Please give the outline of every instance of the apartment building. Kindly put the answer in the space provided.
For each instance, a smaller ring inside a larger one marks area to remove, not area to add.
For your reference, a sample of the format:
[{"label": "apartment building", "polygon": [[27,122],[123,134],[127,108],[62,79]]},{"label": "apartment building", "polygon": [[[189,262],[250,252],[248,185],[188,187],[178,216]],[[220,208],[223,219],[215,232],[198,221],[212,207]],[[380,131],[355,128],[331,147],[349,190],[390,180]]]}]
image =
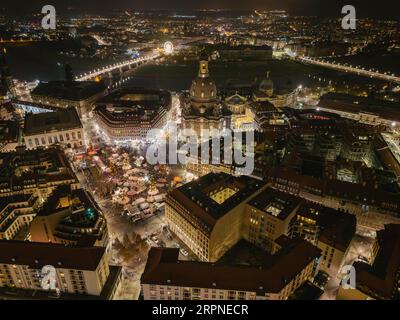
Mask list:
[{"label": "apartment building", "polygon": [[45,266],[52,266],[55,270],[55,286],[60,292],[60,299],[65,295],[72,295],[76,299],[83,298],[89,296],[93,298],[108,299],[112,299],[117,291],[121,278],[121,267],[110,267],[108,264],[108,258],[103,247],[86,247],[68,246],[53,244],[18,241],[8,240],[10,241],[0,241],[0,296],[7,297],[7,288],[17,290],[21,295],[32,290],[37,290],[39,295],[44,293],[49,290],[43,289],[42,282],[43,278],[42,269]]},{"label": "apartment building", "polygon": [[67,245],[75,245],[84,244],[88,246],[102,246],[107,247],[108,241],[108,233],[106,221],[101,210],[88,192],[82,189],[71,190],[71,186],[58,186],[46,200],[38,211],[30,225],[30,239],[35,242],[56,243]]},{"label": "apartment building", "polygon": [[400,297],[400,232],[400,224],[385,225],[384,229],[378,231],[376,239],[371,251],[370,263],[360,262],[356,262],[353,264],[356,274],[356,288],[352,289],[347,289],[339,288],[338,299],[342,300],[398,300]]},{"label": "apartment building", "polygon": [[9,240],[13,239],[19,232],[25,228],[27,228],[35,216],[36,214],[36,210],[41,203],[40,198],[32,194],[19,194],[11,196],[0,197],[0,240]]},{"label": "apartment building", "polygon": [[319,265],[320,269],[335,277],[341,268],[351,247],[352,240],[356,231],[356,218],[354,215],[325,207],[315,203],[303,201],[296,213],[291,222],[290,233],[291,237],[299,237],[309,241],[322,250],[322,258]]},{"label": "apartment building", "polygon": [[271,188],[267,188],[262,192],[248,202],[246,206],[246,211],[243,222],[243,235],[246,240],[262,248],[271,253],[276,251],[276,245],[275,240],[281,236],[290,234],[290,223],[302,201],[302,199],[279,191]]},{"label": "apartment building", "polygon": [[285,300],[299,287],[306,281],[313,277],[315,270],[315,265],[320,255],[320,250],[308,242],[299,239],[295,240],[283,236],[277,239],[278,250],[275,254],[269,256],[266,265],[258,266],[230,265],[206,262],[178,261],[179,250],[168,248],[151,248],[147,263],[141,278],[142,293],[144,300]]},{"label": "apartment building", "polygon": [[217,261],[226,251],[243,238],[242,225],[246,202],[265,188],[265,184],[261,181],[245,176],[236,177],[223,173],[211,173],[174,190],[167,195],[165,203],[165,211],[167,223],[170,229],[174,233],[197,255],[201,261]]},{"label": "apartment building", "polygon": [[4,153],[0,153],[0,197],[14,196],[20,194],[33,194],[45,198],[59,185],[70,185],[74,189],[79,188],[79,182],[72,170],[68,161],[63,151],[58,147],[44,148],[40,148],[33,150],[28,150],[23,147],[18,147],[15,152]]},{"label": "apartment building", "polygon": [[82,124],[75,108],[67,108],[49,112],[32,114],[26,114],[25,118],[24,133],[24,138],[25,144],[28,149],[32,149],[40,147],[46,147],[57,144],[66,148],[85,149],[85,138]]}]

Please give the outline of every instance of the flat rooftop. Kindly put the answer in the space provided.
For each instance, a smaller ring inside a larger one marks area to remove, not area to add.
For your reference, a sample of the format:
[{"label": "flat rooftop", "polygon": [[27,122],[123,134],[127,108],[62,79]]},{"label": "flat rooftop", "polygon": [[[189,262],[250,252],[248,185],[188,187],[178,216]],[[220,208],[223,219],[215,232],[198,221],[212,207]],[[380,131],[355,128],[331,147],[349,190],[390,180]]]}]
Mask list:
[{"label": "flat rooftop", "polygon": [[115,112],[136,112],[140,113],[142,109],[143,114],[147,110],[157,109],[161,106],[167,107],[171,101],[171,95],[168,91],[160,90],[156,90],[140,88],[125,88],[113,92],[109,94],[101,99],[95,104],[98,106],[105,105],[114,107]]},{"label": "flat rooftop", "polygon": [[3,142],[13,141],[17,142],[18,141],[19,133],[19,125],[17,121],[9,121],[3,120],[1,121],[0,122],[0,143]]},{"label": "flat rooftop", "polygon": [[[196,180],[186,184],[170,192],[168,197],[173,199],[207,225],[213,227],[216,221],[256,192],[266,184],[259,180],[245,176],[236,177],[223,173],[210,173]],[[222,202],[216,200],[219,192],[224,192],[229,195],[226,199]]]},{"label": "flat rooftop", "polygon": [[276,217],[281,220],[285,220],[300,204],[303,200],[297,197],[271,188],[267,188],[256,197],[248,202],[249,205],[261,211],[266,214]]},{"label": "flat rooftop", "polygon": [[255,292],[259,295],[264,295],[267,293],[278,293],[309,264],[320,256],[321,251],[311,244],[303,240],[297,239],[287,239],[284,247],[273,256],[269,256],[264,265],[253,266],[235,265],[229,265],[217,263],[196,262],[190,261],[178,261],[179,249],[171,248],[151,248],[146,266],[141,278],[141,283],[174,286],[223,289],[226,290],[238,290],[242,291]]},{"label": "flat rooftop", "polygon": [[49,112],[33,114],[31,113],[26,114],[25,119],[24,131],[26,136],[41,134],[66,130],[78,129],[82,128],[82,124],[75,108],[69,108],[65,109],[59,109],[53,112]]},{"label": "flat rooftop", "polygon": [[79,101],[86,100],[94,96],[103,92],[107,88],[104,84],[92,81],[76,81],[72,82],[62,81],[51,81],[49,82],[42,82],[32,91],[32,95],[43,96],[58,99],[75,101]]}]

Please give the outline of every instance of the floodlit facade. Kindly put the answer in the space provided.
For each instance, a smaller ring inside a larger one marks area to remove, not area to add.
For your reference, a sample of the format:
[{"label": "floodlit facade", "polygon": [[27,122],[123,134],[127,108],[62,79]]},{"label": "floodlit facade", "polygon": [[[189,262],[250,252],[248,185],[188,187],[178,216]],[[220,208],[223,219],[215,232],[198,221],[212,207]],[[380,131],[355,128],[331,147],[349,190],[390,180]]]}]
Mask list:
[{"label": "floodlit facade", "polygon": [[136,88],[134,89],[124,89],[110,94],[97,102],[93,113],[97,124],[102,131],[106,134],[109,139],[118,141],[146,139],[150,130],[155,129],[163,129],[167,123],[168,115],[172,101],[171,94],[166,91],[162,91]]},{"label": "floodlit facade", "polygon": [[167,248],[151,248],[145,270],[141,277],[142,295],[145,300],[285,300],[299,287],[314,276],[316,262],[320,254],[320,250],[304,240],[292,240],[282,235],[277,241],[277,253],[269,257],[268,265],[262,266],[254,266],[232,265],[187,261],[178,261],[179,250]]},{"label": "floodlit facade", "polygon": [[246,202],[253,196],[260,192],[265,186],[261,181],[247,177],[234,177],[224,173],[214,174],[212,173],[172,191],[166,198],[165,212],[168,226],[198,257],[202,261],[216,261],[229,249],[243,237],[242,223]]},{"label": "floodlit facade", "polygon": [[84,245],[102,246],[107,247],[108,243],[108,233],[106,221],[101,211],[90,194],[82,189],[71,190],[69,186],[60,186],[49,196],[38,211],[29,228],[30,237],[31,241],[37,242],[56,243],[67,245]]},{"label": "floodlit facade", "polygon": [[73,294],[76,299],[87,296],[91,296],[95,299],[112,299],[118,289],[121,278],[121,267],[109,267],[108,262],[108,258],[103,247],[79,247],[42,243],[14,241],[0,241],[0,296],[7,296],[7,292],[3,288],[15,288],[22,296],[24,291],[39,290],[38,295],[45,294],[45,290],[42,286],[42,268],[45,266],[53,266],[56,272],[55,276],[56,288],[60,289],[61,296],[64,294]]},{"label": "floodlit facade", "polygon": [[77,111],[73,108],[66,108],[51,112],[35,114],[27,114],[25,118],[24,133],[24,138],[25,144],[28,149],[32,149],[40,147],[46,147],[57,144],[66,148],[84,149],[86,146],[84,133],[82,124],[79,118]]}]

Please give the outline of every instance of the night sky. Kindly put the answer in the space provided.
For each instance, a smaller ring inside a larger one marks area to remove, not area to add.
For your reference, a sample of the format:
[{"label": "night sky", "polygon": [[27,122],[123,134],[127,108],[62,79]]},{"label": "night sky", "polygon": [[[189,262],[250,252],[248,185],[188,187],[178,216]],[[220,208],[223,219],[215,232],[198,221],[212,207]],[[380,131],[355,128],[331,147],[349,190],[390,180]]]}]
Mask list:
[{"label": "night sky", "polygon": [[112,9],[151,9],[155,10],[164,9],[170,10],[207,9],[214,9],[218,8],[229,9],[284,9],[293,14],[306,15],[329,16],[333,17],[341,15],[341,7],[347,4],[351,4],[355,6],[360,17],[368,16],[378,18],[388,18],[400,19],[400,0],[381,0],[377,1],[363,0],[263,0],[177,0],[27,0],[1,0],[0,8],[7,13],[29,13],[40,12],[41,7],[45,4],[53,4],[59,12],[64,13],[68,7],[70,11],[85,13],[97,13],[109,11]]}]

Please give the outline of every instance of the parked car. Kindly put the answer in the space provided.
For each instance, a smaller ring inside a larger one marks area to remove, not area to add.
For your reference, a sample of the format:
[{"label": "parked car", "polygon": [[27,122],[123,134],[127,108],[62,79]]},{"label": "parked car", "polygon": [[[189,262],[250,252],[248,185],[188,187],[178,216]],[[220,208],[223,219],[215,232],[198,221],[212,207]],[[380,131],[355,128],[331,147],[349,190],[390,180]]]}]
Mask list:
[{"label": "parked car", "polygon": [[361,255],[359,255],[357,261],[368,263],[369,263],[369,260],[365,257]]},{"label": "parked car", "polygon": [[324,289],[327,283],[330,279],[330,278],[329,274],[325,272],[320,270],[316,276],[315,276],[314,280],[314,284],[318,286],[321,290],[325,290]]}]

